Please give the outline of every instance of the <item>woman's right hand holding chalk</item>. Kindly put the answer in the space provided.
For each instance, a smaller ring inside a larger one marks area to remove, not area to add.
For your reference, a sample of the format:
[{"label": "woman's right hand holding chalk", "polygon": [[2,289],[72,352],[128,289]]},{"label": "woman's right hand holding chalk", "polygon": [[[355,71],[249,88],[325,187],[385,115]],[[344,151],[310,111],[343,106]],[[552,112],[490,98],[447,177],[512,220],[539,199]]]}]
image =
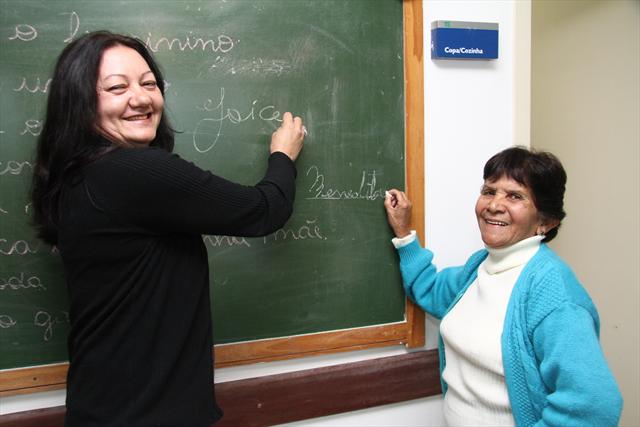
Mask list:
[{"label": "woman's right hand holding chalk", "polygon": [[385,197],[384,204],[387,214],[388,221],[396,237],[400,238],[405,237],[410,234],[411,230],[410,225],[412,204],[404,192],[396,189],[392,189],[385,192]]},{"label": "woman's right hand holding chalk", "polygon": [[306,134],[306,130],[302,123],[302,120],[299,116],[294,118],[290,112],[284,112],[283,119],[281,126],[272,134],[270,149],[271,154],[277,151],[282,152],[292,159],[292,162],[296,160],[302,148],[304,137]]}]

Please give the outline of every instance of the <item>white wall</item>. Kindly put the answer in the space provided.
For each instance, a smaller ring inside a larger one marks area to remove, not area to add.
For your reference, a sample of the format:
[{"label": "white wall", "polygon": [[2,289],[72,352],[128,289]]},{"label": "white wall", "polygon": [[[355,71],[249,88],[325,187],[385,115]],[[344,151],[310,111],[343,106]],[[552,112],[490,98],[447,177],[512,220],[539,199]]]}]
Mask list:
[{"label": "white wall", "polygon": [[[516,104],[527,106],[529,101],[529,84],[528,77],[530,0],[495,1],[473,0],[424,0],[425,130],[426,241],[436,254],[435,262],[441,266],[463,263],[470,253],[482,246],[474,216],[474,205],[482,180],[482,166],[491,155],[514,143],[528,144],[528,108],[516,110]],[[491,61],[431,61],[430,56],[430,23],[436,20],[499,22],[499,59]],[[295,423],[288,426],[443,426],[440,395],[428,398]],[[220,382],[313,368],[405,353],[405,348],[395,347],[295,360],[221,369],[216,371],[216,381]],[[0,414],[64,404],[64,391],[25,396],[0,399]],[[427,349],[436,348],[437,324],[427,319]]]}]

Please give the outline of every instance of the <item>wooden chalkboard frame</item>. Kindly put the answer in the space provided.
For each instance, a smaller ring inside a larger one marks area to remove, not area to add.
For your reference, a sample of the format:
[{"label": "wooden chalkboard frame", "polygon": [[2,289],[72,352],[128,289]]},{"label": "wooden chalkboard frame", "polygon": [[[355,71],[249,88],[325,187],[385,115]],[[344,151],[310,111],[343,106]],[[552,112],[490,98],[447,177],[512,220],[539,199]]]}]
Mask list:
[{"label": "wooden chalkboard frame", "polygon": [[[405,345],[410,348],[424,346],[425,336],[424,313],[407,299],[405,321],[390,324],[288,337],[218,345],[214,348],[216,368],[262,362],[396,345]],[[404,65],[405,79],[405,114],[406,190],[413,201],[412,224],[421,241],[424,235],[424,172],[423,39],[422,0],[403,0]],[[65,387],[68,363],[41,366],[0,371],[0,397],[60,389]]]}]

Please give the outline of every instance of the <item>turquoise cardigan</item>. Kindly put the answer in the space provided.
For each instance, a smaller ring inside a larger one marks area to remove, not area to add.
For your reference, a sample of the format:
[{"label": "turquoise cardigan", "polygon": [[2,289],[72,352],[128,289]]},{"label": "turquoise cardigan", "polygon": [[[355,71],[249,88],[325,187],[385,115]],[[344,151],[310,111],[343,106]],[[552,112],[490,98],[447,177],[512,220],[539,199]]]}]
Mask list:
[{"label": "turquoise cardigan", "polygon": [[[506,384],[516,425],[521,427],[536,426],[617,426],[622,408],[622,397],[599,344],[599,317],[594,304],[569,267],[544,243],[525,266],[512,291],[505,316],[501,342]],[[423,309],[438,319],[442,319],[453,307],[477,277],[478,266],[489,255],[486,250],[475,252],[463,266],[448,268],[438,272],[432,263],[433,253],[420,247],[418,240],[398,249],[400,264],[406,294]],[[446,365],[443,339],[439,337],[441,375]],[[443,394],[448,386],[442,381]]]}]

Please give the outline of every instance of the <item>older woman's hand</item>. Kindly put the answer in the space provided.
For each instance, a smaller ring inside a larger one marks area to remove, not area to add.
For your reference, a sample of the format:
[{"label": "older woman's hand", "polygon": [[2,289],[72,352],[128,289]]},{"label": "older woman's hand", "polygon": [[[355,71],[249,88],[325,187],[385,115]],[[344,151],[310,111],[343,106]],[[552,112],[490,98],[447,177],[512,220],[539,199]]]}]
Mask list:
[{"label": "older woman's hand", "polygon": [[278,151],[282,152],[291,158],[292,162],[296,160],[303,146],[303,140],[306,133],[300,117],[293,118],[292,114],[289,112],[285,112],[283,116],[283,121],[280,127],[272,134],[270,150],[271,153]]},{"label": "older woman's hand", "polygon": [[387,214],[388,222],[397,238],[401,238],[410,234],[410,221],[412,205],[404,192],[396,189],[392,189],[387,192],[384,203]]}]

